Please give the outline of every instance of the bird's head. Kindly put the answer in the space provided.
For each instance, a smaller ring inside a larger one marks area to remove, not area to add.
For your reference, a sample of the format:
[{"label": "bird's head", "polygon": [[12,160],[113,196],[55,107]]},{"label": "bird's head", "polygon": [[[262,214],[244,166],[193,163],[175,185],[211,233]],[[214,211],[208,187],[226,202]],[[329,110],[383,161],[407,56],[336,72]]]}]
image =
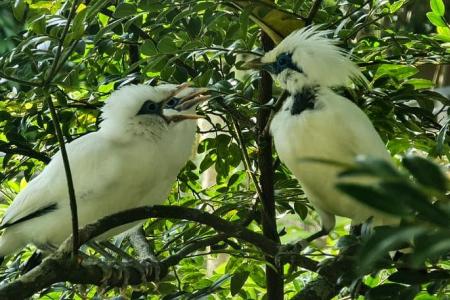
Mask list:
[{"label": "bird's head", "polygon": [[102,130],[122,134],[145,135],[152,137],[157,137],[165,130],[173,128],[184,127],[180,124],[187,122],[195,124],[194,121],[202,117],[195,114],[195,107],[200,103],[207,100],[209,97],[201,94],[206,92],[206,89],[196,88],[189,87],[187,84],[176,85],[172,84],[165,84],[157,86],[152,86],[140,84],[138,85],[128,85],[112,93],[102,110],[102,114],[103,120],[100,126]]},{"label": "bird's head", "polygon": [[273,49],[265,54],[261,57],[244,64],[243,68],[253,68],[266,70],[272,75],[275,80],[279,81],[282,87],[290,92],[296,92],[300,90],[306,85],[312,86],[331,87],[344,85],[348,83],[350,79],[359,79],[365,81],[364,77],[358,68],[349,58],[344,51],[335,45],[335,41],[326,37],[331,32],[319,30],[315,27],[309,27],[298,30],[292,33]]}]

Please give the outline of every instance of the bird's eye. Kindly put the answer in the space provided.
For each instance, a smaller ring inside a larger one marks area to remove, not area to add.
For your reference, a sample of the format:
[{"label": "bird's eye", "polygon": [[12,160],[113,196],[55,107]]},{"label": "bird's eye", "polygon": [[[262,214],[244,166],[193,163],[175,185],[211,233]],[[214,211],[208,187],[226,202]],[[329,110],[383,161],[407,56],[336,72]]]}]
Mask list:
[{"label": "bird's eye", "polygon": [[147,102],[146,106],[146,110],[149,112],[153,112],[157,111],[158,106],[155,103],[151,102]]},{"label": "bird's eye", "polygon": [[278,59],[277,62],[278,66],[283,67],[288,67],[288,66],[290,63],[290,57],[284,54],[285,55],[281,55]]},{"label": "bird's eye", "polygon": [[165,107],[168,108],[173,108],[177,106],[180,101],[180,98],[174,97],[172,97],[167,103],[166,101]]},{"label": "bird's eye", "polygon": [[272,66],[274,72],[272,73],[278,74],[285,70],[286,69],[291,69],[300,73],[304,73],[301,67],[296,65],[292,60],[292,54],[288,53],[282,53],[282,54],[278,56],[276,62],[273,63]]},{"label": "bird's eye", "polygon": [[138,115],[143,114],[155,114],[159,112],[160,110],[160,108],[158,104],[150,100],[147,100],[142,106],[138,113]]}]

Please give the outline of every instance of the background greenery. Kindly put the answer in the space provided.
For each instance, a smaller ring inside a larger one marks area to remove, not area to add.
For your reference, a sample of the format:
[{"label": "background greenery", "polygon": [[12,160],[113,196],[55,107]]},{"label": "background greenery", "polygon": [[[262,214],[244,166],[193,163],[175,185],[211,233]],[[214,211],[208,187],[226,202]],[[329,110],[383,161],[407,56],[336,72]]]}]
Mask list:
[{"label": "background greenery", "polygon": [[[279,16],[289,12],[289,16],[308,17],[314,3],[321,4],[313,19],[315,23],[333,31],[341,46],[349,50],[370,81],[370,89],[342,89],[342,93],[358,104],[370,117],[398,164],[399,170],[394,170],[377,161],[364,161],[342,176],[352,176],[367,172],[383,179],[381,187],[340,186],[360,201],[372,201],[380,208],[403,216],[406,222],[398,228],[378,228],[372,235],[348,236],[348,220],[339,219],[336,231],[307,248],[305,255],[325,265],[330,262],[345,261],[335,278],[335,298],[400,299],[447,299],[449,292],[450,214],[447,175],[423,156],[431,158],[443,166],[448,163],[449,155],[447,112],[449,100],[430,89],[447,81],[446,71],[449,58],[450,30],[443,1],[403,0],[350,0],[302,1],[280,0],[273,7],[266,1],[208,1],[158,0],[126,1],[94,0],[78,1],[73,20],[66,26],[72,5],[71,1],[0,1],[0,150],[4,153],[0,175],[3,198],[0,208],[3,212],[17,193],[35,173],[39,172],[59,148],[45,97],[50,94],[57,110],[64,137],[68,142],[96,129],[100,120],[99,107],[113,90],[125,84],[192,81],[196,86],[210,86],[215,97],[203,111],[210,121],[210,127],[200,129],[203,136],[196,150],[196,155],[180,173],[167,203],[206,210],[229,221],[250,220],[249,229],[261,233],[260,203],[255,196],[259,172],[257,134],[255,118],[258,111],[271,108],[258,103],[260,73],[237,71],[238,61],[247,54],[261,54],[260,29],[254,20],[276,29],[286,27]],[[58,283],[35,296],[44,299],[86,299],[109,297],[140,299],[261,299],[266,293],[265,257],[257,247],[233,238],[225,238],[221,242],[187,256],[160,282],[122,289]],[[283,243],[296,241],[319,228],[318,219],[297,182],[274,154],[274,181],[278,231]],[[148,221],[144,229],[159,258],[167,256],[186,245],[216,234],[213,229],[191,222],[159,219]],[[291,298],[299,295],[319,278],[318,274],[287,263],[284,268],[284,296]],[[2,265],[2,279],[12,281],[19,275],[20,264],[28,258],[33,248],[29,246]],[[394,262],[386,253],[415,237],[415,252]],[[85,252],[105,259],[121,261],[124,256],[99,246],[95,249],[84,247]],[[134,256],[134,251],[127,240],[116,239],[114,245]],[[217,259],[221,262],[213,268],[206,262]],[[282,92],[275,86],[273,97],[278,97]],[[202,185],[202,179],[214,182],[211,186]],[[401,159],[411,152],[419,156]],[[292,26],[305,24],[297,21]]]}]

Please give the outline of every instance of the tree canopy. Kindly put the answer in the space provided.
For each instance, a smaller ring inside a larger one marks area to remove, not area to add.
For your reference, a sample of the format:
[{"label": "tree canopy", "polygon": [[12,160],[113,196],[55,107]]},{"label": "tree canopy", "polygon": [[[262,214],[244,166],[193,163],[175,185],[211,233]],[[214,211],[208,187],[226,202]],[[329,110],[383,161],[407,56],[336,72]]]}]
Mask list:
[{"label": "tree canopy", "polygon": [[[162,82],[181,83],[188,81],[197,86],[211,88],[212,100],[198,110],[206,117],[198,129],[199,139],[192,158],[179,174],[165,205],[131,210],[105,219],[80,231],[80,249],[85,255],[72,258],[70,240],[32,271],[22,276],[23,264],[35,249],[32,245],[5,260],[0,269],[0,299],[16,299],[33,296],[38,299],[98,299],[102,298],[153,299],[276,299],[283,295],[288,299],[444,299],[449,296],[450,264],[450,214],[447,166],[450,156],[447,132],[449,99],[434,89],[448,84],[450,33],[448,12],[443,0],[279,0],[231,1],[151,0],[74,0],[70,1],[0,0],[0,160],[1,191],[0,216],[33,176],[41,171],[61,145],[96,130],[101,119],[99,109],[112,91],[126,84],[143,83],[154,85]],[[376,160],[359,161],[341,176],[372,175],[380,178],[380,186],[340,185],[340,189],[358,200],[404,218],[400,226],[371,228],[370,221],[362,225],[361,234],[349,234],[349,220],[339,219],[335,230],[329,236],[315,241],[304,251],[279,262],[276,257],[280,244],[294,243],[320,228],[317,214],[308,202],[300,185],[277,155],[266,127],[284,92],[267,74],[240,69],[244,60],[267,51],[291,32],[310,24],[319,25],[338,41],[339,46],[349,51],[369,81],[368,87],[348,86],[337,91],[354,102],[369,116],[393,157],[397,169]],[[133,263],[142,254],[131,239],[119,237],[107,243],[86,243],[89,239],[114,226],[145,218],[144,235],[160,261],[160,277],[150,268],[146,283]],[[389,252],[403,247],[412,240],[412,251],[399,259],[390,258]]]}]

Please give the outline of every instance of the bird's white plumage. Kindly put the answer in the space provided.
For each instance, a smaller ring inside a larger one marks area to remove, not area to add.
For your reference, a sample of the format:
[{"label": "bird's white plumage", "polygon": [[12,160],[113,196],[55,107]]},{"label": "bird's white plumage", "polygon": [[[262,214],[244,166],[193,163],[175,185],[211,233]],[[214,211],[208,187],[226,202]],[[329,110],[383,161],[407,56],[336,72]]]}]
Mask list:
[{"label": "bird's white plumage", "polygon": [[[335,46],[333,41],[326,38],[327,32],[319,31],[315,28],[308,28],[294,33],[281,42],[276,48],[266,54],[260,61],[267,63],[275,63],[281,53],[291,53],[293,63],[304,72],[287,69],[273,76],[291,93],[271,123],[271,130],[279,157],[285,163],[300,182],[308,198],[320,215],[324,229],[331,230],[335,223],[335,215],[351,218],[355,224],[363,222],[374,216],[374,224],[389,224],[398,222],[397,219],[360,203],[336,189],[336,183],[344,179],[339,179],[337,175],[344,169],[336,165],[310,160],[315,159],[352,164],[357,156],[364,155],[391,161],[390,155],[383,142],[368,118],[354,103],[332,91],[331,87],[345,84],[355,78],[364,79],[360,71],[340,49]],[[305,88],[309,88],[315,92],[314,107],[293,115],[291,109],[294,104],[295,95],[301,92]],[[370,184],[376,184],[374,178],[345,179],[351,182]]]},{"label": "bird's white plumage", "polygon": [[[165,85],[154,87],[143,85],[133,85],[124,87],[113,93],[103,108],[104,120],[99,131],[88,134],[66,145],[72,172],[76,194],[80,227],[110,214],[138,206],[160,204],[165,200],[178,173],[190,156],[195,136],[196,121],[190,120],[167,124],[159,115],[137,115],[138,111],[145,101],[151,100],[157,103],[163,101],[178,88],[174,85]],[[66,179],[60,152],[58,152],[47,167],[20,192],[6,212],[1,224],[2,227],[12,224],[33,213],[56,203],[56,208],[52,211],[26,221],[18,223],[6,228],[0,238],[0,256],[5,256],[31,242],[43,249],[56,246],[71,234],[71,220]],[[103,237],[108,237],[132,227],[132,223],[109,232]],[[165,116],[180,113],[172,109],[164,109]],[[180,94],[192,93],[192,89],[186,88]]]}]

